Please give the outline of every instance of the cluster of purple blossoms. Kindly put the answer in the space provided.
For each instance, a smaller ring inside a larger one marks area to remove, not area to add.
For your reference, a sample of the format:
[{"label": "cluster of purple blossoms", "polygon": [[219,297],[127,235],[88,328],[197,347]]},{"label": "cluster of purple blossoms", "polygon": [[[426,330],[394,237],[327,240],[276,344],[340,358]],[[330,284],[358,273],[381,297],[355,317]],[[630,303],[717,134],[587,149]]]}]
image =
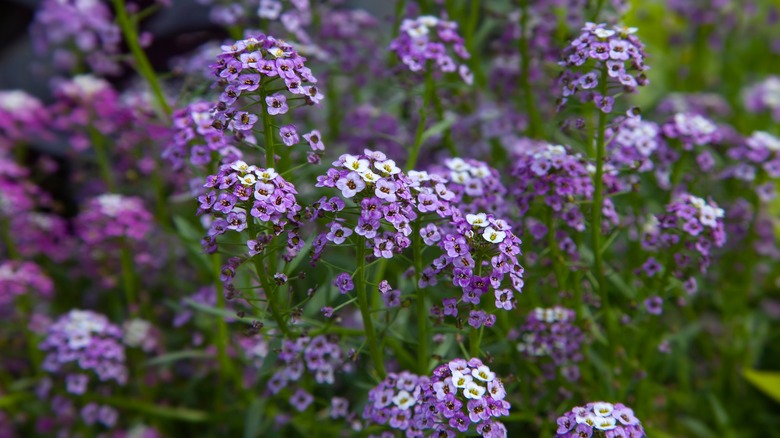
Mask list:
[{"label": "cluster of purple blossoms", "polygon": [[264,169],[239,160],[231,163],[222,165],[218,173],[207,177],[204,187],[213,190],[198,197],[199,205],[199,214],[210,213],[212,218],[207,234],[202,243],[206,252],[213,253],[217,247],[217,237],[230,230],[240,232],[248,229],[252,230],[255,217],[263,224],[261,230],[247,241],[248,255],[251,257],[262,252],[265,245],[275,237],[284,233],[286,225],[291,225],[291,229],[287,230],[287,247],[284,256],[285,260],[291,260],[300,250],[304,244],[296,229],[301,225],[300,216],[301,207],[296,200],[296,189],[272,168]]},{"label": "cluster of purple blossoms", "polygon": [[502,217],[508,217],[510,212],[509,204],[505,202],[507,190],[501,181],[498,171],[485,163],[474,159],[462,159],[457,157],[444,159],[444,169],[432,169],[431,172],[444,176],[448,181],[447,187],[456,195],[451,201],[463,213],[474,213],[483,212]]},{"label": "cluster of purple blossoms", "polygon": [[510,404],[505,400],[506,392],[500,379],[477,358],[469,360],[457,359],[435,369],[432,377],[420,376],[407,372],[391,373],[368,393],[368,400],[362,415],[364,419],[372,423],[388,426],[393,429],[403,431],[407,437],[423,437],[427,431],[433,431],[435,436],[455,437],[459,433],[475,430],[483,437],[506,437],[507,431],[497,419],[509,414]]},{"label": "cluster of purple blossoms", "polygon": [[214,75],[218,78],[217,85],[224,90],[220,95],[213,126],[218,129],[228,129],[246,135],[258,121],[257,115],[241,110],[242,105],[236,105],[241,96],[254,95],[259,96],[267,114],[272,116],[285,114],[290,109],[287,96],[279,91],[269,95],[267,85],[277,80],[284,81],[284,89],[297,96],[288,100],[299,99],[310,105],[319,103],[323,96],[314,84],[317,80],[305,64],[306,58],[299,55],[292,46],[280,40],[263,34],[258,34],[222,47],[222,52],[217,58],[217,62],[210,66]]},{"label": "cluster of purple blossoms", "polygon": [[679,113],[692,113],[701,115],[710,118],[714,117],[723,118],[731,116],[732,112],[730,105],[721,95],[714,93],[698,92],[700,93],[669,93],[656,107],[656,112],[667,115],[673,115]]},{"label": "cluster of purple blossoms", "polygon": [[7,260],[0,264],[0,309],[7,305],[12,303],[17,296],[21,296],[27,294],[31,294],[36,300],[40,298],[47,298],[51,296],[53,292],[53,285],[52,281],[40,267],[35,262]]},{"label": "cluster of purple blossoms", "polygon": [[[497,316],[478,309],[482,295],[493,295],[495,308],[509,311],[515,307],[514,293],[522,293],[524,269],[518,258],[521,254],[521,241],[511,230],[507,222],[484,213],[468,214],[464,218],[459,214],[454,214],[448,228],[443,228],[440,232],[435,225],[431,224],[421,231],[425,243],[429,245],[437,244],[444,254],[437,258],[423,271],[418,287],[425,287],[437,284],[437,277],[445,274],[451,277],[453,284],[461,288],[462,296],[460,300],[453,298],[444,299],[440,316],[458,316],[458,302],[471,307],[467,323],[476,329],[482,326],[491,327],[495,322]],[[429,235],[438,236],[435,243]]]},{"label": "cluster of purple blossoms", "polygon": [[[96,391],[87,388],[91,385],[100,385],[102,393],[110,392],[110,382],[125,386],[128,378],[128,371],[125,365],[125,351],[122,341],[123,334],[120,328],[110,323],[105,316],[94,312],[74,309],[62,316],[49,326],[46,331],[46,337],[38,347],[47,354],[41,367],[53,377],[64,378],[65,392],[76,396]],[[80,413],[82,421],[88,425],[100,423],[107,427],[113,427],[118,419],[118,412],[112,407],[90,402],[82,407]],[[74,417],[73,399],[56,394],[52,399],[52,408],[63,420]],[[52,389],[52,381],[47,378],[42,383],[39,389],[39,395],[44,396]]]},{"label": "cluster of purple blossoms", "polygon": [[609,161],[616,166],[621,166],[644,173],[654,168],[654,161],[652,157],[664,146],[660,135],[661,129],[655,122],[642,120],[639,116],[623,118],[616,126],[608,128],[605,135],[610,140],[607,145]]},{"label": "cluster of purple blossoms", "polygon": [[558,427],[556,433],[556,438],[589,438],[593,436],[604,438],[641,438],[647,436],[640,422],[635,416],[633,410],[620,403],[613,404],[604,402],[594,402],[582,407],[576,407],[557,419]]},{"label": "cluster of purple blossoms", "polygon": [[701,115],[693,113],[677,113],[661,127],[663,135],[669,139],[675,139],[679,141],[683,150],[692,151],[697,146],[702,146],[712,144],[718,142],[720,137],[717,125],[705,117]]},{"label": "cluster of purple blossoms", "polygon": [[0,91],[0,151],[9,151],[17,144],[38,137],[48,129],[49,113],[43,104],[36,98],[21,90],[13,90],[11,91]]},{"label": "cluster of purple blossoms", "polygon": [[769,76],[763,80],[746,88],[743,93],[743,100],[745,108],[752,113],[770,113],[775,122],[780,122],[780,76]]},{"label": "cluster of purple blossoms", "polygon": [[[366,150],[360,155],[343,154],[325,174],[317,177],[316,187],[337,188],[341,193],[341,197],[321,198],[314,206],[313,218],[323,217],[334,218],[328,225],[328,231],[315,238],[313,260],[317,260],[327,244],[341,245],[353,234],[365,238],[375,257],[390,258],[411,245],[412,224],[420,214],[432,213],[442,217],[452,216],[451,201],[456,195],[446,187],[446,179],[426,172],[410,171],[407,175],[382,152]],[[356,224],[349,224],[336,215],[346,207],[345,199],[353,201],[360,214]],[[382,231],[383,221],[392,227],[392,231]]]},{"label": "cluster of purple blossoms", "polygon": [[[456,22],[426,15],[420,16],[415,19],[406,19],[401,23],[399,36],[391,42],[390,48],[411,71],[416,72],[425,71],[434,68],[444,73],[458,72],[463,80],[469,85],[473,83],[473,74],[465,63],[458,65],[458,60],[466,60],[471,56],[465,47],[463,39],[458,35]],[[450,46],[454,56],[447,53]]]},{"label": "cluster of purple blossoms", "polygon": [[[693,254],[699,254],[699,270],[704,273],[710,262],[713,247],[720,247],[725,244],[726,238],[724,220],[725,212],[713,202],[685,193],[681,193],[666,208],[666,213],[655,216],[653,220],[646,224],[642,244],[645,249],[657,251],[663,249],[667,251],[673,248],[674,265],[674,272],[675,277],[682,279],[692,262],[691,256],[685,250]],[[650,270],[654,275],[658,270]],[[685,281],[693,281],[691,277]]]},{"label": "cluster of purple blossoms", "polygon": [[762,202],[769,202],[777,196],[775,184],[772,180],[780,177],[780,138],[762,131],[757,131],[737,145],[728,150],[728,157],[737,163],[726,170],[725,175],[749,182],[757,182],[756,191]]},{"label": "cluster of purple blossoms", "polygon": [[141,242],[145,241],[152,229],[153,221],[153,216],[145,207],[141,198],[116,194],[104,194],[88,200],[85,207],[77,219],[77,233],[80,239],[89,247],[98,248],[113,244],[119,239]]},{"label": "cluster of purple blossoms", "polygon": [[562,97],[559,107],[564,105],[571,97],[578,94],[581,102],[593,102],[602,112],[611,113],[614,102],[613,95],[622,92],[635,92],[636,88],[647,84],[648,80],[644,72],[649,68],[644,63],[645,57],[644,46],[634,34],[637,29],[617,26],[612,29],[607,29],[605,24],[587,23],[580,36],[564,49],[564,59],[558,63],[566,68],[560,79],[562,86]]},{"label": "cluster of purple blossoms", "polygon": [[[218,130],[213,127],[214,118],[212,110],[213,104],[203,101],[198,101],[178,110],[173,113],[173,127],[171,139],[162,152],[163,159],[167,160],[174,170],[179,170],[185,167],[188,163],[197,167],[204,167],[215,161],[219,163],[236,161],[243,158],[242,152],[234,146],[222,130]],[[253,135],[247,134],[243,140],[251,143],[257,143]]]},{"label": "cluster of purple blossoms", "polygon": [[121,31],[115,23],[110,9],[104,2],[88,0],[46,0],[40,5],[31,27],[34,49],[41,55],[49,53],[56,69],[64,71],[77,71],[85,61],[91,70],[99,74],[112,75],[121,73],[121,67],[117,61],[120,53]]},{"label": "cluster of purple blossoms", "polygon": [[128,374],[125,364],[125,351],[122,342],[123,333],[120,328],[110,323],[106,316],[90,311],[73,310],[57,319],[46,331],[46,337],[38,347],[47,354],[41,367],[49,373],[65,376],[67,392],[74,394],[85,394],[91,376],[85,373],[93,372],[100,382],[114,381],[122,386],[127,382]]},{"label": "cluster of purple blossoms", "polygon": [[520,339],[517,345],[517,350],[529,358],[536,360],[542,357],[549,357],[553,362],[543,364],[544,377],[549,380],[555,379],[557,368],[568,381],[577,381],[580,376],[579,368],[576,363],[583,361],[582,345],[584,341],[584,334],[580,328],[574,324],[576,316],[573,310],[557,306],[552,308],[537,308],[530,312],[520,330]]},{"label": "cluster of purple blossoms", "polygon": [[284,339],[277,359],[283,364],[273,375],[267,383],[268,391],[272,394],[277,394],[291,383],[300,380],[306,370],[313,374],[316,382],[320,384],[334,384],[336,371],[348,372],[352,370],[350,362],[346,362],[346,357],[336,337],[321,335],[313,338],[303,336],[293,340]]}]

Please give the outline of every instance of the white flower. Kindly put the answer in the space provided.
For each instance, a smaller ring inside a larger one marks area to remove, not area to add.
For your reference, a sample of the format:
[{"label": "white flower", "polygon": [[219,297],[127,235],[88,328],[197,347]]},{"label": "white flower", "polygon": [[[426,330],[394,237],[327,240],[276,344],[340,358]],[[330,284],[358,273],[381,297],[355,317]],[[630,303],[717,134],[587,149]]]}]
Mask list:
[{"label": "white flower", "polygon": [[230,165],[230,168],[239,172],[244,173],[248,171],[249,167],[249,165],[245,162],[241,160],[237,160]]},{"label": "white flower", "polygon": [[238,177],[239,182],[245,186],[250,186],[255,184],[256,182],[256,176],[250,173],[243,176]]},{"label": "white flower", "polygon": [[459,158],[453,158],[445,161],[445,165],[452,171],[462,171],[467,170],[469,166],[463,159]]},{"label": "white flower", "polygon": [[374,165],[377,169],[383,172],[388,174],[393,175],[397,174],[401,172],[400,168],[396,166],[395,160],[388,159],[388,160],[377,162]]},{"label": "white flower", "polygon": [[350,155],[346,155],[344,162],[344,167],[348,169],[356,172],[359,174],[361,174],[369,169],[369,161],[365,159],[358,159],[357,157]]},{"label": "white flower", "polygon": [[405,410],[415,405],[416,404],[416,400],[408,391],[402,390],[392,399],[393,403],[400,409]]},{"label": "white flower", "polygon": [[597,28],[599,29],[595,29],[592,33],[598,37],[603,39],[608,38],[616,33],[615,31],[601,28]]},{"label": "white flower", "polygon": [[457,388],[466,388],[467,385],[473,381],[473,379],[471,375],[461,373],[460,371],[452,371],[452,381],[453,385]]},{"label": "white flower", "polygon": [[486,388],[479,385],[472,381],[467,383],[463,393],[466,398],[480,400],[486,391]]},{"label": "white flower", "polygon": [[417,22],[424,26],[430,27],[434,27],[435,26],[439,23],[439,19],[437,17],[429,15],[423,15],[425,16],[420,16],[417,18]]},{"label": "white flower", "polygon": [[488,226],[482,234],[483,238],[489,242],[494,243],[499,243],[503,241],[506,237],[506,232],[497,230],[490,226]]},{"label": "white flower", "polygon": [[598,403],[594,403],[593,408],[594,413],[598,416],[602,417],[606,417],[610,416],[614,409],[614,407],[611,403],[599,402]]},{"label": "white flower", "polygon": [[268,48],[268,53],[277,58],[281,57],[285,55],[285,51],[282,49],[278,47],[273,47],[269,49]]},{"label": "white flower", "polygon": [[593,426],[597,429],[602,430],[611,430],[616,428],[616,419],[612,417],[601,417],[596,420]]},{"label": "white flower", "polygon": [[[703,226],[707,226],[713,228],[717,228],[717,218],[723,216],[723,210],[714,208],[708,205],[704,205],[700,210],[699,218]],[[719,214],[718,210],[720,210],[720,216],[717,215]]]},{"label": "white flower", "polygon": [[278,176],[278,174],[273,168],[269,168],[264,170],[259,170],[261,169],[256,170],[256,174],[260,179],[268,181],[268,180],[272,180]]},{"label": "white flower", "polygon": [[471,375],[478,380],[485,382],[492,382],[495,378],[495,373],[492,372],[489,367],[483,365],[475,369],[472,369]]},{"label": "white flower", "polygon": [[485,228],[488,224],[487,219],[487,215],[484,213],[479,213],[477,214],[467,214],[466,219],[469,224],[473,226]]},{"label": "white flower", "polygon": [[370,170],[367,170],[361,174],[360,175],[365,182],[370,183],[374,183],[381,177],[375,173]]}]

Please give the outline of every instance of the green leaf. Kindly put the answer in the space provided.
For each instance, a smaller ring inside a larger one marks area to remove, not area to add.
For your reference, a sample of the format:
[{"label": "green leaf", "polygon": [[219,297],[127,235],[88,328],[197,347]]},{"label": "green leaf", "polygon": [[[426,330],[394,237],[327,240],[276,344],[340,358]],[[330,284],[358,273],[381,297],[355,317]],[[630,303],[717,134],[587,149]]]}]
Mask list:
[{"label": "green leaf", "polygon": [[265,405],[265,399],[255,398],[250,405],[246,412],[244,431],[244,438],[255,438],[260,436],[261,428],[263,421],[263,412]]},{"label": "green leaf", "polygon": [[165,406],[117,397],[95,397],[95,401],[108,404],[117,407],[133,410],[154,416],[190,422],[201,422],[208,421],[208,414],[202,411],[186,408]]},{"label": "green leaf", "polygon": [[443,133],[447,129],[453,125],[455,121],[455,117],[449,117],[445,116],[444,120],[438,122],[430,127],[422,133],[421,142],[423,143],[433,136]]},{"label": "green leaf", "polygon": [[185,350],[181,351],[178,351],[162,355],[150,359],[144,364],[147,366],[163,365],[185,359],[195,359],[210,358],[214,355],[202,350]]},{"label": "green leaf", "polygon": [[178,235],[180,236],[185,248],[191,256],[201,267],[204,272],[211,272],[212,267],[209,258],[203,251],[200,245],[200,241],[205,234],[203,230],[199,230],[183,217],[174,215],[172,219]]},{"label": "green leaf", "polygon": [[761,391],[778,402],[780,402],[780,372],[768,372],[749,369],[745,369],[742,373],[745,378],[752,384]]}]

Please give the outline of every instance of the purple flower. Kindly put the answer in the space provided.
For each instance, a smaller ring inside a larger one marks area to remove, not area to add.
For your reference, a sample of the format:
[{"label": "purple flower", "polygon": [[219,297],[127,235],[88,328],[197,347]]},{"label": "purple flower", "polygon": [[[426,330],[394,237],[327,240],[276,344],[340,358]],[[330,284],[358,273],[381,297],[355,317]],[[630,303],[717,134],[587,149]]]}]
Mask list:
[{"label": "purple flower", "polygon": [[289,402],[297,411],[302,412],[308,408],[314,400],[314,397],[310,394],[302,389],[299,389],[290,397]]},{"label": "purple flower", "polygon": [[354,284],[351,275],[348,273],[341,273],[334,279],[333,283],[338,289],[341,294],[345,294],[354,289]]},{"label": "purple flower", "polygon": [[265,100],[267,106],[267,110],[269,115],[276,115],[285,114],[289,108],[286,102],[286,97],[282,94],[277,93],[266,97]]},{"label": "purple flower", "polygon": [[336,184],[337,188],[342,191],[342,195],[347,198],[351,198],[356,194],[361,191],[366,187],[366,184],[357,172],[351,171],[346,176],[339,179]]},{"label": "purple flower", "polygon": [[312,150],[317,151],[317,150],[324,151],[325,149],[320,132],[318,130],[314,130],[309,133],[302,136],[306,139],[310,146]]},{"label": "purple flower", "polygon": [[661,315],[663,308],[663,299],[658,296],[652,296],[644,301],[645,307],[649,314],[657,315]]},{"label": "purple flower", "polygon": [[283,143],[287,146],[292,146],[296,144],[300,141],[300,137],[295,126],[293,125],[285,125],[280,128],[280,135],[282,138]]}]

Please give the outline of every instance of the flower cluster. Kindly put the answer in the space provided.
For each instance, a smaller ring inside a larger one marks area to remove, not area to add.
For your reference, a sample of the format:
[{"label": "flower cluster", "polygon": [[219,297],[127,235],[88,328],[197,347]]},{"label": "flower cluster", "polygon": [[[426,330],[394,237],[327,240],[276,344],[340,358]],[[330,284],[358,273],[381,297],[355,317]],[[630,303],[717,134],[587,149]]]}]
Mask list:
[{"label": "flower cluster", "polygon": [[[205,167],[217,158],[216,162],[232,162],[243,158],[243,153],[231,143],[222,130],[218,130],[213,127],[214,117],[212,111],[213,105],[204,101],[196,101],[174,112],[172,125],[173,129],[171,140],[166,146],[162,153],[162,157],[176,170],[182,169],[188,164],[199,167]],[[250,143],[255,143],[254,135],[249,134],[243,139]]]},{"label": "flower cluster", "polygon": [[101,74],[115,75],[122,71],[117,60],[120,53],[121,31],[114,22],[110,8],[104,2],[85,0],[45,0],[40,6],[34,19],[31,30],[34,49],[41,55],[50,53],[56,69],[66,71],[78,71],[83,61],[87,63],[92,71]]},{"label": "flower cluster", "polygon": [[565,48],[563,60],[558,63],[566,69],[560,79],[562,86],[562,96],[561,105],[565,104],[569,98],[578,94],[582,102],[592,102],[605,113],[611,112],[614,102],[613,94],[621,91],[634,92],[638,86],[645,86],[649,82],[644,72],[649,68],[644,64],[645,58],[644,46],[634,34],[638,29],[617,26],[612,29],[607,29],[606,24],[587,23],[582,29],[581,35]]},{"label": "flower cluster", "polygon": [[604,402],[594,402],[581,407],[576,407],[557,419],[558,427],[556,433],[556,438],[588,438],[593,436],[607,438],[623,437],[628,438],[638,438],[647,437],[640,422],[635,416],[633,410],[620,403],[613,404]]},{"label": "flower cluster", "polygon": [[535,359],[542,357],[548,357],[552,360],[552,364],[545,364],[545,377],[549,379],[555,379],[556,367],[568,381],[577,381],[580,375],[579,368],[576,363],[583,360],[582,346],[584,339],[584,335],[581,329],[574,324],[576,316],[573,310],[557,306],[552,308],[537,308],[530,312],[520,330],[521,338],[517,345],[517,350],[527,357]]},{"label": "flower cluster", "polygon": [[759,197],[764,203],[772,200],[776,195],[775,183],[770,180],[780,177],[780,138],[762,131],[757,131],[741,143],[729,149],[728,156],[737,163],[726,170],[726,175],[731,177],[749,182],[757,181],[759,184],[756,188]]},{"label": "flower cluster", "polygon": [[780,76],[769,76],[763,80],[746,88],[743,94],[743,100],[745,108],[752,113],[770,113],[774,121],[780,122]]},{"label": "flower cluster", "polygon": [[[430,266],[423,271],[418,287],[426,287],[437,283],[437,277],[445,274],[451,277],[453,284],[461,288],[463,292],[460,302],[471,307],[468,322],[472,327],[491,326],[495,323],[496,316],[477,309],[483,295],[489,294],[492,288],[496,309],[510,310],[515,307],[514,293],[521,293],[524,285],[523,275],[524,269],[517,258],[521,253],[521,241],[511,230],[507,222],[484,213],[477,213],[464,216],[454,215],[450,224],[440,232],[435,225],[431,224],[421,231],[426,244],[433,244],[429,232],[438,237],[436,243],[444,254],[434,260]],[[458,299],[448,298],[443,301],[442,315],[455,317],[458,313]]]},{"label": "flower cluster", "polygon": [[457,158],[448,158],[444,160],[444,169],[432,169],[432,173],[437,173],[446,178],[448,182],[447,186],[456,196],[450,201],[456,205],[463,214],[483,212],[502,217],[508,217],[510,212],[509,204],[505,200],[508,191],[501,181],[498,171],[491,167],[487,163],[472,159],[465,159]]},{"label": "flower cluster", "polygon": [[49,326],[46,332],[46,337],[38,347],[47,354],[41,368],[54,375],[65,375],[67,393],[76,394],[84,394],[90,381],[90,372],[94,374],[100,382],[115,382],[123,386],[127,381],[128,373],[125,363],[125,351],[122,342],[123,333],[120,328],[110,323],[106,316],[91,311],[73,310],[62,316]]},{"label": "flower cluster", "polygon": [[616,126],[607,130],[605,137],[611,139],[607,145],[609,162],[617,166],[623,166],[629,169],[635,169],[640,172],[645,172],[654,168],[653,156],[663,145],[660,135],[661,130],[657,123],[650,121],[642,120],[641,117],[627,117]]},{"label": "flower cluster", "polygon": [[[288,244],[284,256],[289,261],[304,245],[297,233],[297,229],[301,224],[299,215],[301,208],[296,199],[297,192],[294,186],[288,182],[272,168],[264,169],[239,160],[221,166],[218,173],[207,177],[205,187],[213,190],[198,197],[199,205],[199,213],[211,213],[212,219],[207,234],[203,242],[204,248],[209,252],[216,252],[216,238],[230,230],[240,232],[249,229],[253,234],[247,244],[250,257],[262,252],[265,245],[275,236],[281,235],[288,223],[292,228],[287,231]],[[258,219],[263,225],[260,234],[254,227],[254,219]]]},{"label": "flower cluster", "polygon": [[271,394],[277,394],[291,383],[300,380],[306,370],[313,374],[316,382],[320,384],[334,384],[336,371],[347,372],[351,371],[351,366],[345,363],[346,356],[338,343],[338,339],[328,336],[321,335],[313,338],[303,336],[293,340],[284,340],[277,359],[283,364],[273,375],[267,384],[268,389]]},{"label": "flower cluster", "polygon": [[280,92],[268,94],[266,84],[279,79],[284,82],[284,88],[307,104],[318,104],[324,96],[314,84],[317,80],[305,64],[306,58],[299,55],[292,46],[274,37],[258,34],[228,45],[224,45],[216,63],[211,65],[212,72],[218,79],[218,84],[224,91],[220,94],[213,126],[219,129],[230,129],[243,135],[248,134],[259,119],[256,115],[240,109],[236,103],[241,96],[260,95],[267,114],[272,116],[284,114],[289,110],[288,99],[286,95]]},{"label": "flower cluster", "polygon": [[[343,154],[324,175],[318,176],[316,186],[339,189],[343,197],[321,198],[316,204],[314,218],[322,216],[333,217],[333,221],[328,224],[329,231],[315,238],[313,260],[317,260],[328,243],[339,245],[345,242],[353,233],[366,239],[375,257],[389,258],[411,245],[412,223],[418,218],[418,214],[434,213],[443,218],[453,214],[449,203],[456,195],[447,188],[445,179],[434,174],[412,171],[406,174],[390,159],[384,153],[367,150],[362,155]],[[356,207],[350,209],[360,208],[356,225],[348,224],[341,218],[335,216],[347,206],[343,199],[352,200]],[[382,231],[383,221],[392,226],[392,231]]]},{"label": "flower cluster", "polygon": [[50,117],[46,108],[38,99],[21,90],[14,90],[10,91],[0,91],[0,150],[8,151],[17,143],[27,141],[40,135],[47,130]]},{"label": "flower cluster", "polygon": [[720,138],[717,126],[712,121],[701,115],[693,113],[677,113],[666,123],[662,125],[662,133],[666,138],[677,139],[684,150],[689,151],[694,150],[694,146],[701,146],[716,143]]},{"label": "flower cluster", "polygon": [[[467,60],[470,56],[465,47],[463,39],[457,33],[457,23],[432,16],[420,16],[415,19],[406,19],[401,23],[399,36],[391,42],[390,48],[411,71],[418,72],[434,68],[445,73],[458,72],[463,80],[470,85],[473,81],[473,75],[466,64],[458,64],[458,60]],[[448,46],[454,54],[454,57],[448,53]]]},{"label": "flower cluster", "polygon": [[423,436],[426,430],[432,430],[436,436],[451,436],[473,430],[485,437],[506,437],[506,428],[496,419],[509,414],[510,404],[505,400],[506,392],[500,379],[477,358],[469,360],[457,359],[435,369],[432,377],[420,376],[407,372],[391,373],[378,385],[368,392],[368,400],[362,415],[365,420],[382,425],[387,425],[393,429],[404,431],[407,437]]},{"label": "flower cluster", "polygon": [[53,292],[53,284],[51,280],[39,266],[33,262],[8,260],[0,264],[0,308],[12,303],[15,297],[30,293],[35,299],[42,298],[47,298],[51,296]]},{"label": "flower cluster", "polygon": [[77,219],[77,234],[82,241],[89,246],[98,248],[115,243],[119,239],[142,242],[147,238],[152,228],[153,222],[152,214],[145,208],[143,200],[137,197],[114,194],[103,194],[87,201],[85,208],[79,215]]},{"label": "flower cluster", "polygon": [[684,250],[700,255],[699,270],[704,272],[709,264],[713,247],[720,247],[724,245],[726,238],[724,221],[725,211],[711,200],[707,201],[701,198],[685,193],[681,193],[666,208],[666,213],[657,215],[654,220],[646,225],[642,245],[647,249],[655,250],[677,248],[678,250],[673,252],[675,276],[682,279],[685,271],[692,263],[691,257]]}]

